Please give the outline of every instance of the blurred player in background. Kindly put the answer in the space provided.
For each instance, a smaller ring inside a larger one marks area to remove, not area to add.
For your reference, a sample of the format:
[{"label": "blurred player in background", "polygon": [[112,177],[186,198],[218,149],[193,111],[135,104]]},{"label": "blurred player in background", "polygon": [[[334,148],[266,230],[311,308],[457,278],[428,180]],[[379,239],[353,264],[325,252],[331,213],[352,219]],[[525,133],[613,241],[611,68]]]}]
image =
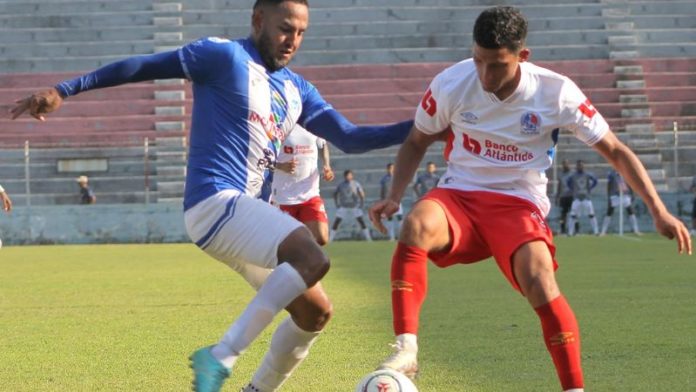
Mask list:
[{"label": "blurred player in background", "polygon": [[359,225],[366,241],[372,241],[369,229],[365,223],[363,217],[363,212],[365,197],[364,191],[361,184],[355,180],[351,170],[344,171],[344,181],[338,185],[334,193],[334,200],[337,208],[336,215],[330,234],[330,240],[333,241],[339,226],[343,220],[350,218],[355,218]]},{"label": "blurred player in background", "polygon": [[608,202],[607,211],[603,221],[600,236],[605,236],[608,230],[615,208],[625,208],[633,231],[637,235],[641,235],[638,225],[638,223],[632,203],[632,192],[619,173],[615,170],[610,170],[607,179],[607,188]]},{"label": "blurred player in background", "polygon": [[568,179],[568,186],[573,196],[573,201],[571,206],[570,219],[568,220],[567,229],[568,235],[575,235],[575,225],[579,217],[586,216],[590,219],[593,234],[599,235],[598,225],[591,197],[591,192],[596,186],[598,182],[596,178],[593,174],[589,173],[584,170],[584,161],[578,160],[576,164],[576,170]]},{"label": "blurred player in background", "polygon": [[329,238],[328,221],[324,203],[320,195],[319,182],[318,157],[321,152],[323,166],[321,174],[326,181],[333,181],[335,172],[331,169],[329,148],[325,140],[317,137],[298,125],[288,136],[281,147],[278,157],[272,183],[272,200],[280,209],[299,221],[305,224],[319,244],[323,246],[328,243]]},{"label": "blurred player in background", "polygon": [[191,356],[195,391],[218,392],[229,376],[236,361],[282,309],[286,308],[290,314],[277,328],[271,340],[270,348],[246,391],[276,391],[307,355],[312,344],[331,317],[333,307],[318,281],[329,271],[329,260],[306,227],[267,202],[270,192],[268,181],[280,147],[290,131],[298,124],[347,152],[357,153],[398,144],[404,140],[414,122],[408,121],[388,126],[355,126],[324,100],[313,85],[286,67],[298,50],[308,25],[309,7],[306,0],[257,0],[253,7],[250,37],[233,41],[212,37],[193,42],[177,50],[150,55],[131,57],[19,100],[11,115],[16,118],[26,111],[37,120],[45,121],[45,114],[58,109],[65,98],[87,90],[155,79],[186,78],[193,82],[194,99],[184,200],[184,218],[189,237],[204,251],[241,274],[258,292],[217,344],[197,350]]},{"label": "blurred player in background", "polygon": [[[380,180],[380,200],[386,200],[392,184],[394,168],[394,163],[388,163],[386,167],[386,173]],[[390,241],[394,241],[396,237],[396,232],[400,230],[403,214],[403,207],[401,203],[399,205],[399,210],[394,215],[387,218],[388,222],[387,228]]]},{"label": "blurred player in background", "polygon": [[567,217],[569,212],[570,212],[573,200],[573,196],[572,191],[568,185],[570,176],[572,175],[570,167],[570,162],[566,159],[562,161],[562,170],[557,180],[556,201],[556,205],[560,207],[560,232],[563,234],[567,234]]},{"label": "blurred player in background", "polygon": [[417,199],[420,199],[432,189],[436,187],[440,178],[436,173],[437,167],[433,162],[428,162],[426,166],[426,172],[418,176],[413,186],[414,191],[416,195]]},{"label": "blurred player in background", "polygon": [[[518,9],[511,7],[493,7],[481,13],[474,25],[473,58],[455,64],[435,77],[417,109],[415,126],[398,152],[392,188],[387,199],[376,203],[369,212],[376,227],[385,232],[381,219],[395,213],[408,184],[430,144],[447,136],[446,158],[449,166],[438,186],[418,201],[406,217],[392,263],[392,305],[397,349],[380,367],[395,369],[412,376],[417,372],[418,332],[420,310],[426,295],[428,257],[439,267],[477,262],[492,256],[511,286],[523,294],[540,319],[544,338],[564,391],[583,392],[584,384],[581,364],[579,328],[573,312],[555,281],[555,247],[550,230],[544,218],[550,210],[545,172],[551,165],[559,128],[568,129],[608,160],[646,202],[659,232],[669,238],[678,238],[678,251],[691,253],[691,241],[685,226],[668,212],[658,195],[646,171],[634,153],[611,132],[607,123],[573,82],[566,77],[526,62],[531,52],[525,46],[527,22]],[[448,330],[451,339],[462,339],[461,335]],[[454,311],[466,312],[463,302]]]}]

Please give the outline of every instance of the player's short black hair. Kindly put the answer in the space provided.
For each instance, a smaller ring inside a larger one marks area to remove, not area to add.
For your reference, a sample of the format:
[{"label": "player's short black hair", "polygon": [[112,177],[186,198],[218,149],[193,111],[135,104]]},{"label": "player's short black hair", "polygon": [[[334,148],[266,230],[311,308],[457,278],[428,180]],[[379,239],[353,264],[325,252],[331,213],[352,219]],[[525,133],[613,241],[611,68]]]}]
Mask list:
[{"label": "player's short black hair", "polygon": [[391,163],[387,163],[386,167],[387,169],[394,166],[394,163],[390,162]]},{"label": "player's short black hair", "polygon": [[272,5],[279,5],[285,1],[289,1],[305,5],[309,8],[308,0],[256,0],[255,5],[254,3],[253,10],[255,10],[261,6]]},{"label": "player's short black hair", "polygon": [[352,174],[352,170],[345,170],[343,175],[344,175],[345,178],[348,174]]},{"label": "player's short black hair", "polygon": [[427,166],[431,165],[435,165],[436,164],[432,161],[428,161],[426,165]]},{"label": "player's short black hair", "polygon": [[512,52],[517,52],[524,47],[528,29],[528,22],[519,9],[509,6],[497,6],[484,10],[475,21],[473,36],[475,43],[482,48],[491,49],[495,49],[506,48]]}]

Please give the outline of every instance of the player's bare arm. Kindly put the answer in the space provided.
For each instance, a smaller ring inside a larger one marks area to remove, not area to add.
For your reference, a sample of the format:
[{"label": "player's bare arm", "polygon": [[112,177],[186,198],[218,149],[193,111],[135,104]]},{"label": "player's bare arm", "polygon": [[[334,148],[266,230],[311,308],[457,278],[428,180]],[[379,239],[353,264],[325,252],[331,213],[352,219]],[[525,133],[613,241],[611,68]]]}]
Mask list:
[{"label": "player's bare arm", "polygon": [[324,143],[323,147],[320,150],[322,158],[323,164],[323,177],[325,181],[333,181],[335,175],[331,167],[330,158],[329,148],[327,143]]},{"label": "player's bare arm", "polygon": [[692,254],[692,246],[689,233],[684,224],[670,213],[660,198],[646,170],[636,155],[610,131],[600,141],[593,146],[623,177],[632,189],[639,194],[647,206],[654,220],[657,231],[664,236],[670,239],[676,238],[679,253]]},{"label": "player's bare arm", "polygon": [[369,209],[369,215],[374,227],[384,234],[387,230],[381,220],[390,217],[399,210],[399,204],[410,181],[416,172],[429,146],[438,140],[442,140],[442,136],[445,132],[432,135],[425,134],[419,130],[414,126],[399,150],[396,158],[392,185],[386,199],[378,201]]},{"label": "player's bare arm", "polygon": [[4,211],[9,213],[12,209],[12,202],[9,196],[4,190],[1,185],[0,188],[0,200],[2,203],[2,208]]}]

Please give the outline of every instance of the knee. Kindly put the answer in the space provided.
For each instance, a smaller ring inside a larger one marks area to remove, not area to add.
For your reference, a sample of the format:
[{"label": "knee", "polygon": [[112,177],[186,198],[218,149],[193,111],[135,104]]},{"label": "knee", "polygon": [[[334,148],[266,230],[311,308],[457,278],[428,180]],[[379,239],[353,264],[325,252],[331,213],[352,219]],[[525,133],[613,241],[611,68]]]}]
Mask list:
[{"label": "knee", "polygon": [[553,271],[544,269],[522,279],[518,279],[518,283],[523,294],[534,307],[547,303],[557,297],[561,293],[557,285]]},{"label": "knee", "polygon": [[314,332],[323,330],[333,316],[333,305],[328,299],[319,303],[313,303],[297,315],[293,315],[293,319],[298,326],[305,331]]},{"label": "knee", "polygon": [[434,235],[437,228],[435,224],[425,217],[418,214],[408,214],[403,221],[400,236],[400,240],[407,243],[417,241]]},{"label": "knee", "polygon": [[330,263],[328,258],[324,253],[308,229],[302,227],[294,232],[283,241],[278,251],[278,258],[279,262],[287,262],[294,267],[303,278],[308,286],[310,287],[317,283],[328,271],[330,267]]},{"label": "knee", "polygon": [[324,246],[329,243],[329,238],[328,233],[320,233],[315,238],[319,246]]}]

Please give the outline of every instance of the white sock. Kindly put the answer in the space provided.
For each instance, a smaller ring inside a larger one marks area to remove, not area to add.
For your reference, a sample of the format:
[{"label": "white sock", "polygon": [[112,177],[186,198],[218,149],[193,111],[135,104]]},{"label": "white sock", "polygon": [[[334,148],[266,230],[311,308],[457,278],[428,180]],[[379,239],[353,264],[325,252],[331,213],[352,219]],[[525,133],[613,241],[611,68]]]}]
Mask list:
[{"label": "white sock", "polygon": [[593,230],[593,234],[597,235],[598,233],[599,235],[598,224],[596,217],[595,218],[594,216],[590,218],[591,224]]},{"label": "white sock", "polygon": [[573,389],[566,390],[563,392],[584,392],[584,389],[582,388],[577,388]]},{"label": "white sock", "polygon": [[628,216],[634,233],[638,233],[640,232],[639,229],[637,219],[635,215],[636,214],[632,214]]},{"label": "white sock", "polygon": [[603,235],[606,234],[607,231],[611,221],[611,217],[609,216],[605,216],[603,219],[601,234]]},{"label": "white sock", "polygon": [[413,351],[418,352],[417,335],[408,333],[407,333],[396,336],[397,343],[404,349],[409,351]]},{"label": "white sock", "polygon": [[575,233],[575,218],[571,216],[571,217],[568,218],[567,227],[567,232],[569,236],[573,236]]},{"label": "white sock", "polygon": [[332,229],[331,228],[329,235],[329,242],[332,242],[334,240],[336,233],[336,231]]},{"label": "white sock", "polygon": [[371,234],[370,236],[369,228],[366,228],[362,230],[362,231],[366,240],[368,241],[372,241]]},{"label": "white sock", "polygon": [[287,317],[278,327],[273,335],[270,348],[265,356],[261,365],[254,375],[251,384],[262,392],[273,392],[280,388],[294,370],[307,356],[310,348],[321,332],[308,332],[303,330],[295,324],[291,317]]},{"label": "white sock", "polygon": [[221,340],[211,351],[212,355],[230,369],[233,365],[237,358],[272,320],[277,313],[287,306],[302,293],[307,290],[307,286],[302,277],[289,263],[283,263],[278,266],[268,277],[255,296],[240,316],[230,327]]}]

